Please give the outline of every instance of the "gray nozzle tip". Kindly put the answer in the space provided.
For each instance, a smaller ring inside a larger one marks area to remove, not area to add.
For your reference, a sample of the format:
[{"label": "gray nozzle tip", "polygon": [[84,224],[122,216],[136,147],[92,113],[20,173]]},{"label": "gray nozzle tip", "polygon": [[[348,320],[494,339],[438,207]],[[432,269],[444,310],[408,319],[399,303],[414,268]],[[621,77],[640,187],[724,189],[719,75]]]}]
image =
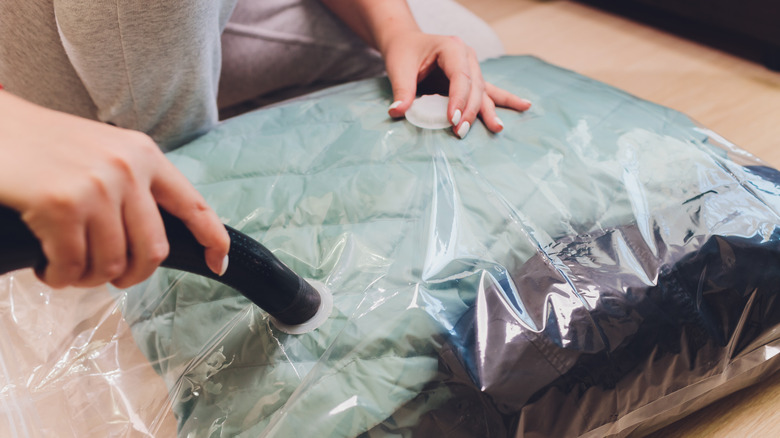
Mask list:
[{"label": "gray nozzle tip", "polygon": [[273,317],[270,318],[271,323],[282,332],[293,335],[298,335],[308,333],[318,328],[328,319],[332,312],[333,308],[333,296],[328,289],[323,283],[316,281],[307,281],[320,295],[321,301],[320,306],[315,314],[306,322],[299,324],[291,325],[285,324]]}]

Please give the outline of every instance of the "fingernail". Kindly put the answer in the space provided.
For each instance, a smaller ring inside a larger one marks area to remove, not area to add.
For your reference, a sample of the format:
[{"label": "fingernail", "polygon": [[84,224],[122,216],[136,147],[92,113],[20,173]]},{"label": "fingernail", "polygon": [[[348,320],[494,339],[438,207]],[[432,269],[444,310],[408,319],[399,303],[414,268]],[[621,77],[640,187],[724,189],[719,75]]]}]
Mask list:
[{"label": "fingernail", "polygon": [[530,106],[532,105],[532,102],[528,100],[524,99],[521,98],[520,100],[524,103]]},{"label": "fingernail", "polygon": [[229,256],[227,255],[226,254],[224,258],[223,258],[220,271],[218,275],[221,277],[225,274],[228,268],[229,262]]},{"label": "fingernail", "polygon": [[456,109],[456,110],[453,114],[451,122],[452,122],[453,126],[458,126],[456,125],[460,122],[462,113],[461,112],[459,109]]},{"label": "fingernail", "polygon": [[402,101],[399,100],[394,102],[390,105],[388,110],[392,110],[397,108],[398,107],[402,104]]},{"label": "fingernail", "polygon": [[457,131],[457,134],[459,138],[463,139],[467,134],[469,132],[470,126],[469,122],[463,122]]},{"label": "fingernail", "polygon": [[494,120],[495,122],[503,128],[504,128],[504,124],[502,120],[498,117],[495,117]]}]

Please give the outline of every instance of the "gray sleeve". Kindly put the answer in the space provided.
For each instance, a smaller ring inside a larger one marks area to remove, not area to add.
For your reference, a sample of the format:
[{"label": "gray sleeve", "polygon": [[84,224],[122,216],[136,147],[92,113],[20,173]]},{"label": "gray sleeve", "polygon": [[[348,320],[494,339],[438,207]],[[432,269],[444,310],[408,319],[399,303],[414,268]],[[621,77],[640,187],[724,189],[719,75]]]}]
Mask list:
[{"label": "gray sleeve", "polygon": [[220,34],[234,7],[235,0],[172,0],[154,1],[132,0],[54,0],[54,12],[63,47],[70,61],[96,106],[98,120],[149,133],[164,150],[177,146],[207,131],[217,123],[216,95],[221,65]]},{"label": "gray sleeve", "polygon": [[87,118],[94,119],[96,110],[92,101],[62,47],[55,22],[52,0],[0,0],[0,81],[7,90],[31,102],[49,108]]}]

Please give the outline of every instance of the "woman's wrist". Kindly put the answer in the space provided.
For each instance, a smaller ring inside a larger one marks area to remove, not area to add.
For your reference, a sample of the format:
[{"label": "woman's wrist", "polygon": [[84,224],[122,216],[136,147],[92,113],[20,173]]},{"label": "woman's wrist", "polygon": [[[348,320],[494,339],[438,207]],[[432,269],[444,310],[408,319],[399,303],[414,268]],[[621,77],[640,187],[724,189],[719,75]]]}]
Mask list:
[{"label": "woman's wrist", "polygon": [[[380,18],[373,22],[372,33],[377,50],[384,55],[389,47],[397,37],[417,33],[422,33],[410,11],[394,10],[395,14],[391,15],[386,18]],[[376,11],[375,16],[382,16],[381,11]]]},{"label": "woman's wrist", "polygon": [[376,49],[380,51],[383,55],[386,54],[388,48],[397,37],[421,32],[421,31],[405,0],[383,1],[369,1],[365,8],[366,18],[370,26]]},{"label": "woman's wrist", "polygon": [[405,0],[320,0],[324,4],[366,42],[384,54],[396,36],[421,31]]}]

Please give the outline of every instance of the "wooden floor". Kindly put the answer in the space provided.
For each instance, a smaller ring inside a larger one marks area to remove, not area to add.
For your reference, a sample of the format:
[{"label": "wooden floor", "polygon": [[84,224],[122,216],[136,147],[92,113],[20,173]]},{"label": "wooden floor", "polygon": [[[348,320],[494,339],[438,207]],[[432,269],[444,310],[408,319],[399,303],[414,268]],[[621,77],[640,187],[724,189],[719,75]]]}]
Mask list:
[{"label": "wooden floor", "polygon": [[533,54],[547,61],[576,71],[623,89],[643,98],[684,112],[729,140],[775,166],[780,166],[780,75],[755,63],[576,2],[560,0],[458,0],[465,6],[488,22],[500,36],[509,54]]},{"label": "wooden floor", "polygon": [[[465,6],[488,22],[498,33],[510,54],[533,54],[547,61],[573,70],[626,90],[637,96],[682,111],[737,145],[776,167],[780,167],[780,74],[766,69],[762,65],[622,17],[575,2],[562,0],[458,0]],[[779,373],[763,383],[737,393],[657,432],[653,437],[780,437],[780,377]]]}]

